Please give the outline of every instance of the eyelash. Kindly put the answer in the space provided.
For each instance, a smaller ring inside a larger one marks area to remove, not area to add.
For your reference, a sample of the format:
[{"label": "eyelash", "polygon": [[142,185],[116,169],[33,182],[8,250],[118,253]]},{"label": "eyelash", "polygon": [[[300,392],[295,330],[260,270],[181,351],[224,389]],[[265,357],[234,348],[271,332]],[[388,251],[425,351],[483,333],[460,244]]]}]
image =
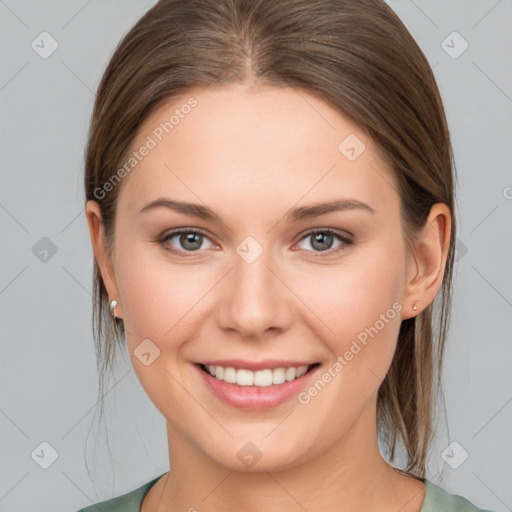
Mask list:
[{"label": "eyelash", "polygon": [[[342,234],[336,230],[329,228],[317,228],[306,233],[299,241],[300,242],[311,236],[320,233],[333,235],[337,240],[342,242],[342,245],[335,249],[328,249],[324,251],[306,251],[316,253],[315,257],[321,257],[325,254],[332,255],[342,251],[353,244],[354,242],[353,238]],[[193,251],[184,251],[171,248],[166,242],[180,234],[189,233],[200,235],[209,239],[208,235],[204,232],[196,228],[182,228],[170,232],[157,241],[165,250],[183,258],[194,257],[195,253],[200,252],[199,250]]]}]

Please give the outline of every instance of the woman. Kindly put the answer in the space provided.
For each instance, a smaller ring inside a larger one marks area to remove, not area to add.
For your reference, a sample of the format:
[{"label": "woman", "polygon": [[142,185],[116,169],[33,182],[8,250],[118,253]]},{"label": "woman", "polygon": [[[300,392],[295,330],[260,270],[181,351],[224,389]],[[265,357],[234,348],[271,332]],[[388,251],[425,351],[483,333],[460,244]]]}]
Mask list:
[{"label": "woman", "polygon": [[[434,510],[481,511],[462,496],[450,495],[426,478],[426,459],[433,434],[433,415],[449,315],[455,235],[453,158],[443,105],[428,62],[396,14],[381,0],[161,0],[132,28],[117,48],[99,86],[86,155],[86,213],[95,259],[94,289],[97,353],[104,372],[114,360],[117,349],[126,347],[141,385],[166,420],[171,470],[128,494],[102,503],[102,510],[120,511],[341,510],[423,512]],[[379,434],[389,449],[391,462],[402,443],[408,467],[396,468],[380,454]]]}]

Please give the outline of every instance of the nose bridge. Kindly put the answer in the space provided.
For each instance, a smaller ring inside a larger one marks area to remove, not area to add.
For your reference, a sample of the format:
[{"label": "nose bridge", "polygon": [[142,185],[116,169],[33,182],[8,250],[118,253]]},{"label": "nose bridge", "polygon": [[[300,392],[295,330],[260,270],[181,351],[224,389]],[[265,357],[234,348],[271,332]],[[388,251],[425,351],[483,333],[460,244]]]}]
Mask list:
[{"label": "nose bridge", "polygon": [[230,275],[227,285],[228,289],[221,306],[218,316],[220,327],[237,330],[243,337],[255,337],[271,328],[284,328],[289,320],[290,316],[286,299],[283,295],[282,285],[270,269],[275,266],[271,250],[266,248],[252,237],[248,237],[237,246],[233,259],[234,268]]},{"label": "nose bridge", "polygon": [[274,288],[275,283],[271,283],[273,276],[269,269],[272,264],[269,250],[263,252],[253,259],[248,260],[239,255],[235,257],[234,266],[234,293],[239,295],[239,299],[252,297],[257,300],[263,298],[264,295],[272,296],[271,290]]}]

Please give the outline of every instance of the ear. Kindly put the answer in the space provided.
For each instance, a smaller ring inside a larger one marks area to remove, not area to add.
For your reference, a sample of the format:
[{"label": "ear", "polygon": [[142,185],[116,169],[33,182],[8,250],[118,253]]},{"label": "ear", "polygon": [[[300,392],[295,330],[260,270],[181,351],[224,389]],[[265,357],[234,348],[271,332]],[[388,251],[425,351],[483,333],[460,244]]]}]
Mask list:
[{"label": "ear", "polygon": [[116,300],[118,304],[115,314],[118,318],[122,318],[122,314],[120,296],[115,278],[114,267],[110,256],[107,250],[103,234],[103,228],[100,207],[97,201],[90,200],[86,202],[85,211],[86,217],[88,224],[90,236],[94,254],[98,265],[110,300]]},{"label": "ear", "polygon": [[[403,309],[402,320],[418,315],[424,309],[434,300],[442,284],[449,247],[451,234],[451,215],[448,206],[442,203],[435,203],[431,209],[425,225],[418,235],[414,250],[408,265],[406,290]],[[411,307],[416,303],[418,308],[415,312]]]}]

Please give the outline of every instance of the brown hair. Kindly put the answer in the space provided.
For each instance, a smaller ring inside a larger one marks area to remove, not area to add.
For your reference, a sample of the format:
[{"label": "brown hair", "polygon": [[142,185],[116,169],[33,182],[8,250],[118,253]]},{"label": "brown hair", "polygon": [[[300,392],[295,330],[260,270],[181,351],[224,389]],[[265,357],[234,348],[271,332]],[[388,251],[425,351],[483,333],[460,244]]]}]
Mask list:
[{"label": "brown hair", "polygon": [[[444,203],[449,207],[452,217],[452,233],[441,291],[433,302],[416,317],[402,321],[395,354],[389,371],[379,388],[377,405],[379,433],[383,435],[393,461],[399,437],[406,451],[407,466],[403,472],[424,478],[427,454],[433,435],[434,407],[440,387],[442,359],[450,312],[455,233],[454,190],[455,168],[445,113],[433,73],[423,53],[396,14],[381,0],[181,0],[159,0],[123,38],[114,53],[100,83],[93,112],[85,162],[85,200],[99,200],[105,240],[109,250],[113,250],[116,203],[122,182],[99,199],[97,191],[116,173],[144,120],[162,104],[194,87],[246,81],[257,85],[289,86],[317,95],[347,116],[367,133],[396,174],[399,190],[404,237],[411,249],[417,229],[423,227],[433,204]],[[104,372],[115,362],[116,345],[125,345],[123,321],[113,319],[108,312],[108,298],[98,265],[94,261],[93,320],[102,405]],[[434,307],[438,300],[442,301],[438,312],[434,316]]]}]

